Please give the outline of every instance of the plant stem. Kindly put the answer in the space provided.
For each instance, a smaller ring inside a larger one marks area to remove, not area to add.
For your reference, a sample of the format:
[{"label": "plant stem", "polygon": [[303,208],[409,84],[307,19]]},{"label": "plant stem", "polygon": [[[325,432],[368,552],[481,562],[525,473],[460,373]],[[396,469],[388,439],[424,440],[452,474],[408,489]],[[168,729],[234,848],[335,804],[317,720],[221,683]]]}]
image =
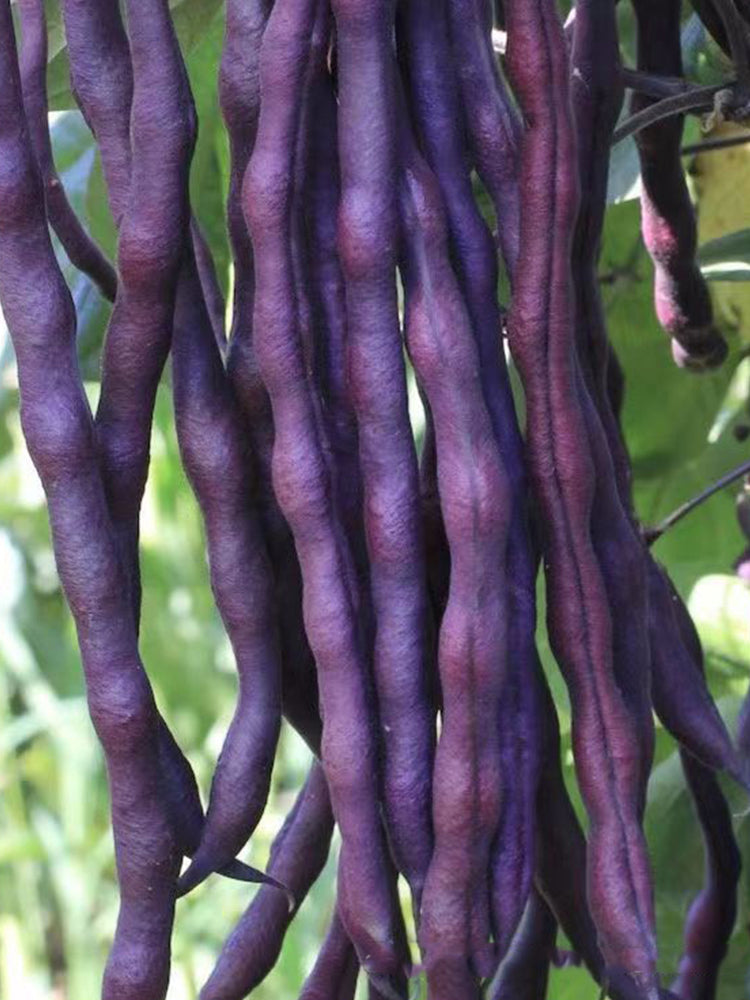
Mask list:
[{"label": "plant stem", "polygon": [[612,145],[663,119],[688,112],[709,111],[713,109],[715,95],[720,91],[730,89],[733,84],[729,82],[706,86],[694,86],[690,90],[667,97],[628,117],[613,133]]},{"label": "plant stem", "polygon": [[708,139],[702,142],[686,145],[681,148],[681,155],[686,156],[706,152],[725,149],[750,143],[750,133],[747,134],[714,139]]},{"label": "plant stem", "polygon": [[622,71],[622,77],[625,87],[657,99],[668,97],[689,92],[695,89],[695,85],[681,77],[673,77],[650,73],[623,66]]},{"label": "plant stem", "polygon": [[643,534],[647,544],[651,546],[667,531],[695,509],[719,491],[744,476],[750,474],[750,459],[724,475],[701,492],[678,507],[656,526],[644,529]]}]

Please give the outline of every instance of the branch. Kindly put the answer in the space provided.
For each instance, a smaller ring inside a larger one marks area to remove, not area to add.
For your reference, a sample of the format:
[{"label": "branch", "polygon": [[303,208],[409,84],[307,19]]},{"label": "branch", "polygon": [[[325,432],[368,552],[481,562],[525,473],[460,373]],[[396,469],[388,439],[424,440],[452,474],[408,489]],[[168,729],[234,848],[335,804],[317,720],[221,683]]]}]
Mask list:
[{"label": "branch", "polygon": [[650,73],[623,66],[622,71],[623,84],[627,88],[642,93],[652,98],[659,99],[693,91],[696,85],[680,77],[673,77]]},{"label": "branch", "polygon": [[730,148],[750,143],[750,133],[747,134],[706,140],[697,143],[684,145],[681,150],[681,155],[685,156]]},{"label": "branch", "polygon": [[730,89],[733,85],[733,81],[709,86],[694,86],[689,90],[663,99],[628,117],[614,132],[612,142],[613,146],[627,137],[663,119],[688,112],[705,112],[713,110],[715,96],[720,92]]},{"label": "branch", "polygon": [[656,526],[643,529],[643,535],[647,545],[651,546],[667,531],[720,490],[746,475],[750,474],[750,461],[746,461],[720,478],[701,492],[678,507]]}]

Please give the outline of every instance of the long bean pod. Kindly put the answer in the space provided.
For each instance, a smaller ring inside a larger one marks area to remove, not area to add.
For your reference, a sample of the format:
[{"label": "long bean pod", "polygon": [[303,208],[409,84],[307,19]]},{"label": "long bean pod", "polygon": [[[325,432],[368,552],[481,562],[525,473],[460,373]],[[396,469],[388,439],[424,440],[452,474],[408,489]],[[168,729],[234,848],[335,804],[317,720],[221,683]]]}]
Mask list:
[{"label": "long bean pod", "polygon": [[161,791],[160,772],[156,764],[158,716],[138,653],[135,629],[104,492],[92,417],[83,391],[75,351],[75,311],[49,241],[42,186],[25,121],[9,2],[0,3],[0,200],[0,298],[16,350],[22,403],[22,423],[27,443],[47,494],[53,541],[59,572],[76,624],[86,680],[89,711],[106,756],[121,901],[115,938],[104,975],[103,996],[106,1000],[163,1000],[168,984],[170,940],[180,856]]},{"label": "long bean pod", "polygon": [[[501,786],[500,704],[507,670],[507,608],[505,566],[509,521],[509,484],[482,393],[477,352],[471,325],[457,282],[449,266],[447,234],[437,182],[417,152],[405,121],[402,125],[404,251],[405,331],[410,356],[431,407],[435,428],[439,496],[451,558],[449,593],[437,644],[442,696],[442,728],[436,756],[433,788],[435,849],[428,873],[422,912],[422,940],[431,996],[472,995],[472,975],[488,975],[495,955],[489,944],[489,895],[487,877],[491,849],[500,822]],[[464,820],[469,814],[474,817],[469,837]]]},{"label": "long bean pod", "polygon": [[184,264],[177,298],[172,365],[176,424],[182,460],[203,513],[213,592],[236,658],[240,688],[235,713],[217,763],[201,842],[178,886],[183,894],[213,871],[221,869],[242,848],[260,819],[267,799],[280,722],[281,704],[281,675],[272,578],[258,510],[252,503],[253,491],[251,459],[242,431],[242,422],[214,338],[194,259],[190,253]]},{"label": "long bean pod", "polygon": [[591,826],[588,859],[590,905],[608,964],[629,974],[649,998],[658,993],[652,891],[646,846],[638,819],[642,770],[636,730],[616,684],[612,662],[612,629],[605,587],[588,532],[593,496],[593,463],[576,386],[573,327],[574,301],[569,254],[578,202],[572,125],[567,105],[568,90],[565,39],[552,4],[537,0],[530,4],[508,3],[508,71],[526,123],[522,144],[521,253],[508,324],[510,343],[525,386],[528,419],[527,446],[532,481],[544,524],[550,639],[569,684],[573,705],[573,742],[579,779]]},{"label": "long bean pod", "polygon": [[84,229],[70,203],[55,166],[49,129],[46,78],[48,52],[46,16],[42,0],[23,0],[18,4],[22,37],[19,58],[26,116],[32,142],[43,180],[48,219],[72,264],[91,279],[109,301],[113,301],[117,290],[117,274],[100,248]]},{"label": "long bean pod", "polygon": [[312,765],[307,779],[281,829],[272,843],[267,872],[289,890],[296,903],[291,909],[285,896],[269,886],[262,886],[226,941],[209,978],[200,993],[200,1000],[240,1000],[264,980],[278,959],[287,929],[322,870],[328,856],[333,828],[333,818],[328,791],[322,766],[317,761]]},{"label": "long bean pod", "polygon": [[305,363],[297,312],[290,241],[294,164],[300,95],[310,36],[318,7],[314,0],[277,0],[266,28],[261,56],[261,112],[257,140],[243,183],[243,205],[253,241],[256,273],[254,339],[260,370],[271,401],[274,423],[273,480],[276,497],[293,533],[304,584],[304,612],[306,631],[316,660],[323,715],[322,757],[342,841],[340,866],[346,880],[338,886],[339,912],[368,975],[389,978],[399,973],[399,959],[395,946],[393,904],[384,882],[387,867],[378,807],[377,746],[367,693],[367,661],[357,620],[358,594],[352,588],[351,552],[340,526],[324,451],[323,430]]},{"label": "long bean pod", "polygon": [[[695,218],[683,171],[680,153],[683,125],[682,116],[673,116],[639,131],[636,136],[641,166],[642,192],[642,229],[645,242],[655,266],[654,294],[657,315],[662,326],[672,338],[672,353],[678,364],[697,369],[717,367],[727,355],[727,343],[714,325],[710,293],[696,262],[697,234]],[[679,0],[633,0],[637,28],[638,70],[680,77],[682,73]],[[649,106],[650,99],[636,92],[631,103],[634,111]]]},{"label": "long bean pod", "polygon": [[[410,85],[411,102],[425,154],[440,183],[448,221],[452,256],[478,345],[483,392],[512,491],[512,507],[506,576],[509,593],[508,672],[499,721],[502,742],[503,786],[517,788],[504,802],[501,827],[493,852],[493,921],[499,955],[505,950],[522,915],[532,880],[536,789],[540,759],[538,706],[533,676],[536,665],[534,638],[536,623],[535,592],[536,561],[528,525],[528,488],[522,442],[500,339],[501,323],[497,297],[498,269],[493,240],[475,202],[461,128],[460,95],[453,68],[446,4],[412,0],[401,7],[401,57]],[[440,558],[440,534],[436,531],[435,547]]]},{"label": "long bean pod", "polygon": [[428,694],[429,610],[425,581],[416,454],[408,416],[405,374],[399,327],[395,268],[398,247],[396,110],[392,48],[394,2],[374,6],[363,0],[334,0],[332,6],[336,23],[339,108],[339,155],[342,191],[339,218],[339,253],[346,286],[349,374],[357,425],[364,498],[364,514],[375,620],[374,669],[383,756],[383,788],[386,823],[395,861],[412,889],[417,911],[432,848],[430,790],[435,726]]}]

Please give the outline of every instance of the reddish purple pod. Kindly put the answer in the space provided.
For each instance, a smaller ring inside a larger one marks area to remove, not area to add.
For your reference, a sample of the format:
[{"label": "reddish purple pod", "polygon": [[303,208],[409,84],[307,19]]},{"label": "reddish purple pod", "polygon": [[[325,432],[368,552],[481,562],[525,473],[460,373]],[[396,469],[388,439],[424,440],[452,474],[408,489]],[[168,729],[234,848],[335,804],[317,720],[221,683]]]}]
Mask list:
[{"label": "reddish purple pod", "polygon": [[182,270],[177,299],[172,350],[175,421],[183,464],[203,514],[213,594],[235,654],[240,686],[238,702],[216,767],[202,838],[189,867],[180,879],[179,892],[185,894],[209,874],[228,865],[253,832],[266,805],[281,716],[281,669],[272,576],[258,509],[253,503],[253,476],[248,445],[242,433],[242,421],[216,345],[194,258],[188,250]]},{"label": "reddish purple pod", "polygon": [[357,422],[359,455],[364,497],[364,517],[375,625],[373,664],[383,771],[383,800],[389,843],[397,866],[411,887],[417,913],[432,849],[431,782],[434,742],[434,719],[429,695],[431,646],[428,596],[426,587],[417,460],[409,417],[402,341],[400,337],[396,277],[398,242],[398,174],[395,76],[392,50],[395,3],[372,4],[364,0],[333,0],[337,51],[339,165],[341,173],[341,199],[338,224],[339,257],[345,281],[348,330],[348,374]]},{"label": "reddish purple pod", "polygon": [[80,379],[75,350],[75,311],[49,239],[42,185],[25,120],[10,5],[2,0],[0,11],[0,147],[0,300],[16,352],[21,400],[21,421],[28,446],[46,493],[58,572],[75,621],[84,668],[89,710],[106,758],[121,901],[114,943],[104,972],[103,1000],[164,1000],[169,977],[170,940],[180,855],[162,793],[158,754],[158,714],[138,653],[135,628],[104,493],[92,419]]},{"label": "reddish purple pod", "polygon": [[521,250],[508,323],[510,345],[524,384],[527,410],[527,455],[544,538],[544,557],[547,574],[549,631],[552,647],[566,677],[572,701],[573,747],[580,786],[591,824],[587,857],[589,902],[608,967],[625,969],[648,999],[658,996],[652,887],[647,850],[640,823],[642,761],[636,726],[618,687],[612,662],[612,625],[605,585],[589,533],[594,487],[594,468],[576,384],[574,345],[574,293],[571,272],[571,245],[578,205],[574,134],[570,117],[566,42],[554,5],[546,0],[506,3],[508,31],[507,67],[526,125],[521,146]]},{"label": "reddish purple pod", "polygon": [[312,766],[307,779],[281,829],[272,843],[268,866],[268,873],[287,887],[296,901],[293,909],[283,894],[269,886],[262,886],[226,941],[209,978],[200,993],[200,1000],[240,1000],[262,982],[278,960],[287,929],[323,868],[329,853],[333,822],[329,795],[322,767],[317,761]]},{"label": "reddish purple pod", "polygon": [[354,1000],[359,972],[359,965],[356,953],[337,913],[334,913],[327,933],[315,963],[303,986],[299,996],[300,1000]]},{"label": "reddish purple pod", "polygon": [[[683,129],[683,117],[673,116],[640,130],[636,136],[641,168],[642,192],[641,196],[643,237],[655,266],[654,296],[657,315],[662,326],[672,338],[672,352],[677,365],[699,371],[720,366],[727,356],[727,343],[714,325],[710,293],[696,261],[697,231],[695,217],[683,171],[680,151]],[[681,48],[681,0],[633,0],[637,27],[638,69],[645,72],[677,77],[683,76]],[[631,108],[636,111],[649,106],[652,99],[634,92]]]},{"label": "reddish purple pod", "polygon": [[490,858],[500,821],[502,753],[500,735],[501,700],[506,679],[508,614],[505,568],[509,524],[509,484],[482,390],[477,350],[468,313],[450,262],[442,201],[436,179],[418,153],[404,112],[401,123],[402,184],[400,189],[404,252],[401,268],[405,292],[405,336],[412,363],[430,407],[434,424],[439,497],[451,561],[448,598],[437,642],[442,701],[442,727],[436,756],[433,789],[435,847],[425,886],[420,937],[432,996],[449,997],[453,991],[476,989],[472,978],[489,975],[495,965],[495,950],[490,943],[490,901],[487,880]]},{"label": "reddish purple pod", "polygon": [[550,966],[556,957],[557,922],[548,905],[537,891],[532,891],[524,915],[510,949],[490,987],[488,996],[493,1000],[546,1000]]},{"label": "reddish purple pod", "polygon": [[298,111],[311,35],[319,8],[315,0],[278,0],[266,28],[261,56],[261,112],[257,140],[243,184],[243,204],[253,243],[256,273],[253,345],[272,406],[274,427],[273,484],[278,503],[292,530],[302,573],[305,627],[316,660],[323,721],[322,756],[334,810],[342,837],[339,912],[368,976],[393,977],[399,975],[401,959],[396,946],[394,907],[386,885],[387,857],[379,810],[377,744],[368,692],[367,661],[359,626],[359,599],[349,544],[343,533],[334,502],[325,431],[306,366],[294,288],[294,270],[290,237]]},{"label": "reddish purple pod", "polygon": [[[502,742],[502,787],[518,790],[503,799],[501,827],[492,849],[492,885],[493,931],[501,955],[523,914],[534,868],[535,807],[539,762],[537,704],[532,680],[537,658],[534,642],[536,623],[535,590],[537,564],[528,524],[528,488],[522,442],[502,347],[500,310],[497,299],[498,269],[495,244],[475,202],[462,120],[459,88],[455,68],[456,54],[451,50],[446,4],[411,0],[399,8],[399,58],[409,83],[408,95],[418,137],[439,183],[445,206],[451,258],[465,301],[479,355],[482,390],[513,494],[507,558],[508,602],[508,674],[498,723]],[[450,560],[439,510],[436,472],[433,468],[434,486],[424,495],[430,530],[428,537],[432,582],[440,615],[446,602]],[[423,459],[423,491],[430,486],[429,469],[431,439],[426,437]]]},{"label": "reddish purple pod", "polygon": [[18,5],[22,38],[19,59],[26,117],[35,154],[42,177],[48,218],[72,264],[91,279],[109,301],[114,301],[117,289],[117,277],[116,272],[99,247],[84,229],[71,206],[55,167],[49,129],[46,81],[48,55],[47,26],[43,0],[21,0]]}]

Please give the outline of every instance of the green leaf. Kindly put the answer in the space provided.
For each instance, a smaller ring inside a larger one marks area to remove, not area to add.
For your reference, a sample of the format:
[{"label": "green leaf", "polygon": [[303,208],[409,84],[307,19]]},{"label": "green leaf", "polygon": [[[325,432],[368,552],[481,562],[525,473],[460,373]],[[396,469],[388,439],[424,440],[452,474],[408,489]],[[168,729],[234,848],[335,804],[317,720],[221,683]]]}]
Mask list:
[{"label": "green leaf", "polygon": [[697,258],[703,274],[708,280],[719,281],[750,281],[750,228],[746,228],[706,242],[699,248]]}]

